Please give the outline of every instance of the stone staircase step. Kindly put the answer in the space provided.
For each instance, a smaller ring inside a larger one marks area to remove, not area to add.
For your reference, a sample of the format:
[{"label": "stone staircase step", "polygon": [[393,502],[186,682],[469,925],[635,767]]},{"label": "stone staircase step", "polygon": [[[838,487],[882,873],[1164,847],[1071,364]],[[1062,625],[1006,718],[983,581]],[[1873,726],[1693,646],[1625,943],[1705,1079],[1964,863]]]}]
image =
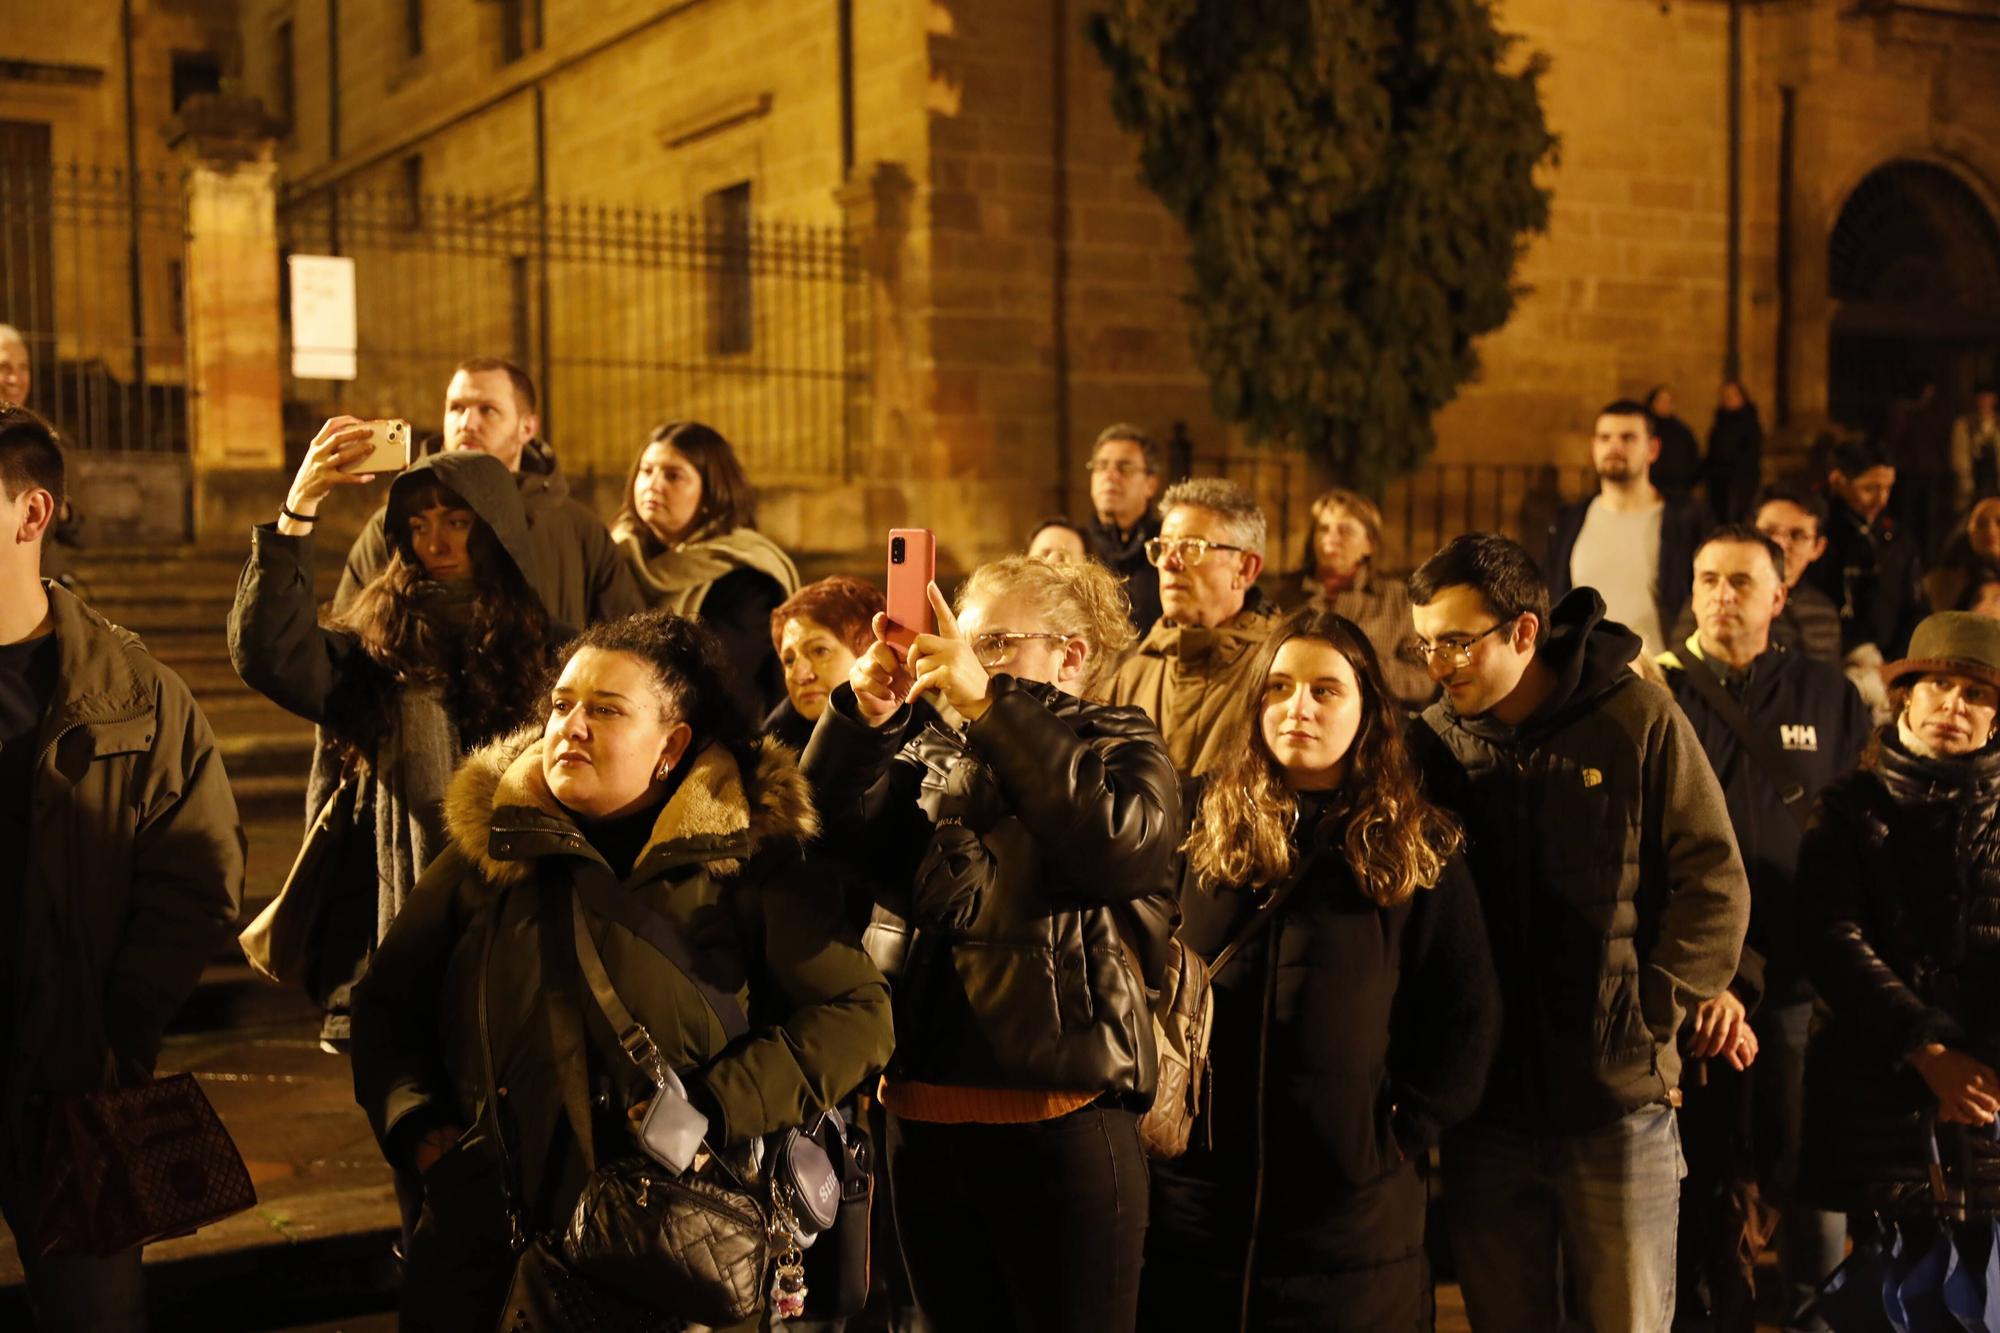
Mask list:
[{"label": "stone staircase step", "polygon": [[313,733],[308,731],[286,734],[218,735],[218,747],[232,782],[261,777],[288,777],[303,792],[313,749]]}]

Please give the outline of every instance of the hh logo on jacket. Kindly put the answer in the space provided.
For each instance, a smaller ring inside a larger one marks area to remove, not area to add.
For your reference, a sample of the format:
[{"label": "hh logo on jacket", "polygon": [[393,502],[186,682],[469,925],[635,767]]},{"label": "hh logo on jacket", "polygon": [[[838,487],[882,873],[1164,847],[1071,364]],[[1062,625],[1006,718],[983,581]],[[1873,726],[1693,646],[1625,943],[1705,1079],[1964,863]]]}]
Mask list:
[{"label": "hh logo on jacket", "polygon": [[1817,752],[1818,746],[1815,726],[1803,724],[1785,724],[1780,727],[1782,745],[1785,750],[1792,751]]}]

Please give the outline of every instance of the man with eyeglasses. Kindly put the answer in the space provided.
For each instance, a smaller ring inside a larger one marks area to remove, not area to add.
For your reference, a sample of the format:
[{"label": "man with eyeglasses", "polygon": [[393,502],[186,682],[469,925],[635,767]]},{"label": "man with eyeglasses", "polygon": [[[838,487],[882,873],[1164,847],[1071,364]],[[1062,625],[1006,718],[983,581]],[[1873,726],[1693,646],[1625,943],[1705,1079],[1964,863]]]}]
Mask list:
[{"label": "man with eyeglasses", "polygon": [[1163,497],[1160,535],[1146,543],[1146,556],[1158,572],[1163,615],[1112,680],[1109,702],[1142,708],[1160,728],[1170,757],[1182,778],[1205,772],[1223,744],[1226,721],[1244,702],[1255,655],[1277,614],[1255,586],[1263,564],[1267,520],[1253,497],[1237,483],[1217,478],[1195,478],[1176,483]]},{"label": "man with eyeglasses", "polygon": [[[1782,553],[1786,595],[1784,606],[1770,625],[1771,643],[1811,659],[1837,665],[1842,664],[1840,611],[1820,589],[1804,579],[1805,571],[1827,550],[1827,507],[1823,498],[1802,488],[1773,484],[1759,493],[1754,510],[1753,527],[1778,545]],[[1697,627],[1692,599],[1669,635],[1672,645],[1685,644]]]},{"label": "man with eyeglasses", "polygon": [[1161,616],[1160,578],[1145,552],[1146,543],[1160,534],[1161,521],[1152,504],[1161,487],[1161,451],[1156,442],[1135,426],[1120,423],[1107,427],[1097,438],[1089,464],[1091,500],[1095,517],[1085,533],[1089,554],[1125,579],[1135,629],[1144,637]]},{"label": "man with eyeglasses", "polygon": [[1676,1301],[1675,1250],[1682,1162],[1677,1121],[1681,1023],[1715,1001],[1735,975],[1748,920],[1749,890],[1721,791],[1693,731],[1669,695],[1631,670],[1640,638],[1607,616],[1597,591],[1578,587],[1552,609],[1540,571],[1521,545],[1493,533],[1456,537],[1409,579],[1418,650],[1445,691],[1410,734],[1429,794],[1462,819],[1505,1001],[1502,1040],[1480,1111],[1444,1139],[1442,1158],[1454,1257],[1474,1330],[1559,1329],[1566,1304],[1583,1327],[1667,1333]]}]

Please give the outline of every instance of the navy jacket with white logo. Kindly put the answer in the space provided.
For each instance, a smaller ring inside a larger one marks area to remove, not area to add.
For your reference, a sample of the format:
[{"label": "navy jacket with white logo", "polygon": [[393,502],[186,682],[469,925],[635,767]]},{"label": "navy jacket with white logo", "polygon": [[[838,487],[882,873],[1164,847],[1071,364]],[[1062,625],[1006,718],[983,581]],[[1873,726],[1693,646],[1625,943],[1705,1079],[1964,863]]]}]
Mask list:
[{"label": "navy jacket with white logo", "polygon": [[[1745,954],[1753,950],[1764,959],[1762,1003],[1782,1006],[1811,998],[1800,955],[1793,887],[1803,826],[1785,807],[1779,788],[1746,751],[1734,732],[1686,679],[1686,671],[1711,670],[1685,642],[1660,659],[1670,690],[1691,723],[1720,782],[1751,886],[1752,908]],[[1869,710],[1838,667],[1775,646],[1725,683],[1749,717],[1774,738],[1810,802],[1838,777],[1856,768],[1873,726]]]}]

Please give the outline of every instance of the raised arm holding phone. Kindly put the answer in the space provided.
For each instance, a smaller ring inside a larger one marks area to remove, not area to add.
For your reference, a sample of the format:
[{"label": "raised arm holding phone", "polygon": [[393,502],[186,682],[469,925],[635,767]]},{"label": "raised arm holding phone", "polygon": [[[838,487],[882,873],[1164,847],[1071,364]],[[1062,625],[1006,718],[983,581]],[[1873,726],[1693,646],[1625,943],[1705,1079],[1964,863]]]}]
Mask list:
[{"label": "raised arm holding phone", "polygon": [[921,604],[900,591],[892,554],[890,611],[819,719],[802,761],[821,813],[824,843],[870,880],[879,905],[909,922],[911,943],[895,989],[898,1048],[880,1093],[899,1130],[889,1166],[911,1280],[921,1307],[943,1328],[994,1327],[995,1312],[1022,1330],[1128,1330],[1133,1327],[1147,1210],[1137,1116],[1151,1101],[1155,1068],[1146,985],[1127,961],[1126,942],[1156,977],[1171,927],[1181,818],[1179,784],[1153,725],[1140,711],[1089,702],[1108,662],[1133,639],[1123,585],[1101,565],[1009,558],[976,569],[954,605],[925,577]]}]

